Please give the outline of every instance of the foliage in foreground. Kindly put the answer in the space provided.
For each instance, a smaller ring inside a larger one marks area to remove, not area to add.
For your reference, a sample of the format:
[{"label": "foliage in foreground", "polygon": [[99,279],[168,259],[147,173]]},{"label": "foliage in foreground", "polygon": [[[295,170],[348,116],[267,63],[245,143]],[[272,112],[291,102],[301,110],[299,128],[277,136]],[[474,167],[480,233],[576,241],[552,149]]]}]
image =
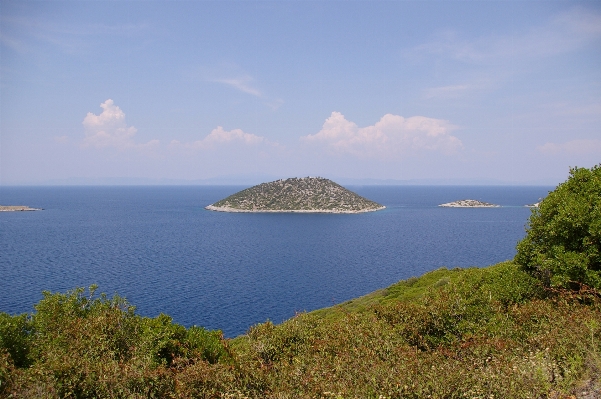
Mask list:
[{"label": "foliage in foreground", "polygon": [[601,302],[597,292],[548,292],[537,281],[511,262],[483,269],[442,269],[398,283],[374,295],[318,312],[301,314],[278,326],[269,322],[252,327],[247,334],[232,340],[223,340],[219,333],[194,327],[187,329],[174,323],[165,315],[150,319],[135,315],[132,307],[120,298],[94,297],[80,289],[66,294],[46,294],[32,315],[18,316],[0,315],[0,393],[6,397],[189,398],[429,398],[516,398],[563,397],[586,390],[599,389],[601,338]]},{"label": "foliage in foreground", "polygon": [[36,312],[30,315],[11,316],[0,312],[0,393],[17,397],[141,397],[150,394],[155,397],[167,395],[174,390],[173,370],[182,359],[188,359],[210,365],[229,360],[228,348],[219,331],[209,331],[195,326],[188,329],[172,322],[171,318],[163,314],[155,318],[148,318],[135,315],[133,306],[118,296],[109,299],[104,294],[94,297],[95,286],[91,286],[87,296],[83,288],[77,289],[66,294],[44,292],[44,297],[35,307]]},{"label": "foliage in foreground", "polygon": [[573,168],[567,181],[561,184],[542,201],[538,209],[534,209],[529,221],[526,237],[518,245],[518,250],[515,260],[530,272],[536,275],[548,284],[558,287],[568,287],[582,283],[601,290],[601,164],[590,169],[582,168]]}]

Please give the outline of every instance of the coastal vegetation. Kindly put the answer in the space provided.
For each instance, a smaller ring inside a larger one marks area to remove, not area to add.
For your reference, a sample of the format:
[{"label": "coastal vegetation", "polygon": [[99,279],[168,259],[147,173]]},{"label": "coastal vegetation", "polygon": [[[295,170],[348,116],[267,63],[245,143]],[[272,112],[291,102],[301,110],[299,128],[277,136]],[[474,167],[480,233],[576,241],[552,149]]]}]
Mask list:
[{"label": "coastal vegetation", "polygon": [[[440,269],[402,281],[368,295],[327,308],[300,314],[278,325],[269,321],[250,327],[246,334],[226,340],[219,331],[210,331],[196,326],[185,328],[164,315],[153,318],[139,316],[125,298],[95,294],[96,286],[64,293],[45,293],[32,314],[16,315],[0,314],[0,396],[19,398],[343,398],[599,398],[601,390],[601,290],[595,285],[597,236],[600,223],[599,168],[572,170],[569,180],[542,201],[539,209],[533,209],[526,237],[519,245],[516,259],[485,268]],[[575,210],[588,213],[579,217]]]},{"label": "coastal vegetation", "polygon": [[165,315],[152,318],[138,316],[122,297],[94,296],[94,286],[88,293],[81,289],[64,294],[47,292],[31,315],[0,315],[0,389],[4,397],[39,398],[140,398],[144,397],[199,398],[481,398],[596,397],[587,394],[599,389],[601,366],[601,301],[597,291],[546,290],[541,283],[510,261],[487,268],[441,269],[403,281],[373,294],[326,309],[299,315],[279,325],[268,322],[251,327],[246,334],[233,339],[224,339],[219,331],[208,331],[198,327],[183,328]]},{"label": "coastal vegetation", "polygon": [[584,168],[573,168],[567,181],[561,184],[552,192],[534,209],[528,223],[528,235],[518,244],[516,261],[527,270],[535,274],[548,285],[559,287],[577,286],[582,283],[601,290],[601,164],[590,169]]},{"label": "coastal vegetation", "polygon": [[384,209],[382,205],[362,197],[351,191],[328,179],[317,177],[283,179],[257,185],[241,191],[206,207],[209,210],[231,212],[310,212],[341,213],[355,213],[373,211]]}]

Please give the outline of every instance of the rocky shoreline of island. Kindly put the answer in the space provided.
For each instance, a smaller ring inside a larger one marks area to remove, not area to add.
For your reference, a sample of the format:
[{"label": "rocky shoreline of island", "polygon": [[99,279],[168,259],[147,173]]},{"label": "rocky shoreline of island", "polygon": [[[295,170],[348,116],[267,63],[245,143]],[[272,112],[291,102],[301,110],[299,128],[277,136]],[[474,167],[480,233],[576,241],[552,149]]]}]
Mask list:
[{"label": "rocky shoreline of island", "polygon": [[208,205],[204,209],[212,211],[222,212],[241,213],[323,213],[346,214],[355,214],[360,213],[373,212],[381,210],[387,208],[384,206],[377,208],[366,209],[356,210],[340,210],[318,209],[305,209],[283,210],[274,210],[258,209],[252,210],[248,209],[240,209],[228,207],[217,207],[212,205]]},{"label": "rocky shoreline of island", "polygon": [[500,207],[500,205],[470,199],[466,199],[438,205],[438,206],[443,207],[471,208],[491,208]]},{"label": "rocky shoreline of island", "polygon": [[319,177],[305,177],[282,179],[257,185],[233,194],[228,197],[207,206],[204,208],[211,211],[241,213],[317,213],[352,214],[370,212],[382,210],[385,206],[360,196],[353,192],[328,179]]},{"label": "rocky shoreline of island", "polygon": [[26,205],[0,205],[0,212],[15,212],[36,211],[40,211],[44,209],[40,208],[31,208]]},{"label": "rocky shoreline of island", "polygon": [[20,206],[22,205],[14,206],[8,206],[0,205],[0,212],[8,212],[29,211],[39,211],[44,209],[38,208],[32,208],[28,206]]}]

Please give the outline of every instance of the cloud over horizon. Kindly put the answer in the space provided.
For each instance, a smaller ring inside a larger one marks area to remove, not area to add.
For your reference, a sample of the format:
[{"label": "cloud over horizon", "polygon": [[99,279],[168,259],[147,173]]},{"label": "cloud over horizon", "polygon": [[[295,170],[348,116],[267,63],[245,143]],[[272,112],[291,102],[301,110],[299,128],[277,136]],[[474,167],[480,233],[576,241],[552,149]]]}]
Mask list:
[{"label": "cloud over horizon", "polygon": [[548,155],[592,155],[596,154],[601,155],[601,140],[595,139],[577,139],[562,143],[558,143],[548,142],[541,146],[537,146],[537,150],[542,153]]},{"label": "cloud over horizon", "polygon": [[361,128],[353,122],[349,121],[339,112],[332,112],[331,116],[327,119],[318,133],[301,137],[301,141],[308,144],[320,145],[335,153],[352,155],[361,158],[379,158],[396,159],[420,151],[433,151],[448,155],[456,153],[463,148],[462,141],[448,133],[457,128],[448,121],[420,116],[405,118],[401,116],[390,114],[384,115],[378,122],[373,125]]},{"label": "cloud over horizon", "polygon": [[212,130],[211,133],[204,138],[190,143],[182,143],[177,140],[172,140],[169,146],[173,147],[182,146],[189,149],[210,149],[220,145],[235,144],[241,144],[249,146],[264,143],[269,144],[269,141],[262,137],[250,133],[246,133],[240,129],[233,129],[229,131],[224,130],[222,126],[218,126],[217,128]]},{"label": "cloud over horizon", "polygon": [[113,147],[121,151],[128,149],[135,148],[142,149],[156,146],[159,144],[159,140],[152,140],[143,144],[136,143],[133,139],[138,130],[133,126],[127,126],[125,119],[125,113],[114,103],[112,99],[108,99],[99,106],[104,110],[98,115],[88,112],[82,123],[85,129],[85,137],[82,143],[82,147],[94,147],[100,149],[109,147]]}]

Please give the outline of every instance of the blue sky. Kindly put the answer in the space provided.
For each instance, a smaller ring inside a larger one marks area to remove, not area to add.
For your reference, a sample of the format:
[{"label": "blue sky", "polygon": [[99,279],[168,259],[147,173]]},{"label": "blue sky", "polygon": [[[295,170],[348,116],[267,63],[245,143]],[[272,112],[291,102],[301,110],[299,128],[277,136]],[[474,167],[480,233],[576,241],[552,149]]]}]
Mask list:
[{"label": "blue sky", "polygon": [[526,184],[556,184],[566,179],[570,166],[590,167],[601,162],[601,3],[548,1],[348,2],[344,1],[236,2],[175,1],[171,2],[24,2],[0,1],[0,184],[37,184],[75,178],[82,182],[103,178],[196,180],[232,176],[286,177],[316,175],[339,179],[431,179],[461,182],[472,180]]}]

